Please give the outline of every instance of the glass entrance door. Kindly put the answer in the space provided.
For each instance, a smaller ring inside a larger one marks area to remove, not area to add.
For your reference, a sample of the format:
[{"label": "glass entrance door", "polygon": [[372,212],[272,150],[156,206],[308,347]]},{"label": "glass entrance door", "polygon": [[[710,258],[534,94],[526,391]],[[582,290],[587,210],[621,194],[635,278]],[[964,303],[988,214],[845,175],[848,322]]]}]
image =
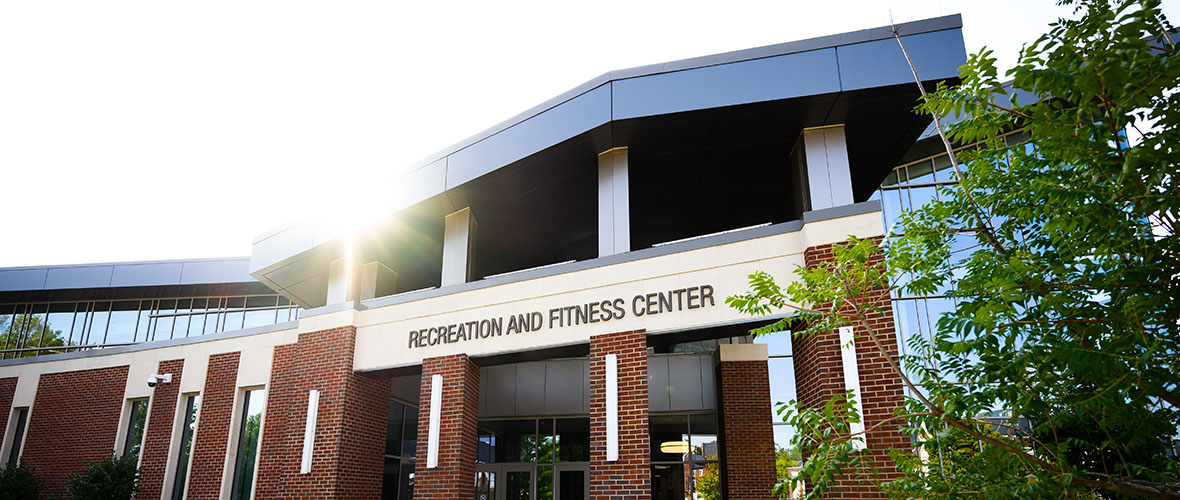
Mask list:
[{"label": "glass entrance door", "polygon": [[528,464],[478,464],[476,468],[475,481],[475,500],[531,500],[535,498],[536,477],[535,466]]},{"label": "glass entrance door", "polygon": [[557,465],[555,472],[555,500],[587,500],[590,498],[589,493],[589,464],[578,464],[576,465]]}]

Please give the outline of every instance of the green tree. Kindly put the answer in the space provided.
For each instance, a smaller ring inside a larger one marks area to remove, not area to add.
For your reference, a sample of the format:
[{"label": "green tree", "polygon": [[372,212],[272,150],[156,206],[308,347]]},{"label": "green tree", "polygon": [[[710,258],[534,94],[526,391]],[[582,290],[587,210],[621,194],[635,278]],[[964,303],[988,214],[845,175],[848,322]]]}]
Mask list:
[{"label": "green tree", "polygon": [[798,466],[802,460],[802,456],[800,450],[794,447],[776,447],[776,466],[777,476],[779,480],[786,480],[790,478],[789,473],[789,468]]},{"label": "green tree", "polygon": [[[783,289],[766,273],[752,274],[748,293],[728,299],[731,306],[758,316],[794,307],[790,316],[755,333],[790,330],[803,337],[851,324],[862,345],[886,352],[867,316],[890,306],[869,292],[889,286],[920,297],[946,289],[957,306],[939,319],[933,338],[909,338],[909,353],[890,364],[908,387],[906,405],[892,420],[913,436],[923,453],[895,449],[890,455],[904,476],[895,480],[881,480],[847,430],[859,417],[847,395],[839,395],[819,410],[783,404],[781,414],[798,429],[795,445],[807,451],[802,474],[814,498],[840,476],[875,484],[895,497],[1002,498],[1180,498],[1180,467],[1163,449],[1180,424],[1180,244],[1176,230],[1180,204],[1180,98],[1180,55],[1157,1],[1066,0],[1074,14],[1051,24],[1047,33],[1022,49],[1008,87],[1002,85],[990,51],[975,53],[961,69],[962,85],[940,87],[920,104],[921,112],[961,118],[947,130],[950,140],[971,147],[951,156],[958,184],[940,189],[939,199],[904,215],[882,252],[873,241],[852,239],[834,249],[834,264],[796,271],[798,279]],[[1022,128],[1030,139],[1024,144],[1006,145],[1000,134]],[[980,417],[997,409],[1009,410],[1014,418],[1002,423]],[[965,240],[973,247],[968,252],[951,252]],[[1037,96],[1022,103],[1016,94]],[[1032,423],[1026,431],[1017,419]]]},{"label": "green tree", "polygon": [[721,499],[720,480],[719,466],[715,463],[708,463],[705,468],[705,472],[695,480],[696,492],[705,500],[717,500]]}]

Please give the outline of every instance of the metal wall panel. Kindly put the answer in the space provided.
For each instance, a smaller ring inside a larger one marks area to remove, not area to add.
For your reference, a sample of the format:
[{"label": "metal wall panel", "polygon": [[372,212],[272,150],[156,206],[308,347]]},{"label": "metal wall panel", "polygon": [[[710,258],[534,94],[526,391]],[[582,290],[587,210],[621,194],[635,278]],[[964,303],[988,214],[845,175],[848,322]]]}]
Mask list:
[{"label": "metal wall panel", "polygon": [[114,266],[107,265],[105,266],[87,266],[56,268],[49,269],[45,283],[46,289],[94,288],[110,286]]},{"label": "metal wall panel", "polygon": [[610,85],[602,85],[595,89],[580,95],[549,109],[454,153],[447,160],[446,188],[450,189],[610,121],[611,117]]},{"label": "metal wall panel", "polygon": [[486,411],[480,416],[510,416],[515,414],[516,390],[516,364],[487,367],[487,385],[482,379],[480,386],[481,392],[486,391],[488,395],[485,407]]},{"label": "metal wall panel", "polygon": [[621,80],[613,83],[613,116],[616,120],[803,96],[840,91],[839,73],[835,48],[817,50]]},{"label": "metal wall panel", "polygon": [[119,265],[114,266],[110,286],[152,286],[164,283],[173,284],[179,284],[181,280],[181,275],[183,264],[178,262],[170,263]]},{"label": "metal wall panel", "polygon": [[546,400],[546,362],[532,362],[520,363],[516,365],[516,401],[514,415],[538,415],[545,414]]},{"label": "metal wall panel", "polygon": [[249,275],[250,259],[235,259],[233,260],[224,260],[200,262],[184,262],[181,276],[181,284],[227,283],[234,282],[252,282],[257,281]]},{"label": "metal wall panel", "polygon": [[546,362],[545,385],[545,406],[540,415],[562,415],[587,413],[586,405],[582,389],[588,389],[587,379],[583,373],[584,364],[582,360],[557,360]]},{"label": "metal wall panel", "polygon": [[44,289],[47,273],[47,269],[12,269],[10,270],[0,270],[0,291],[40,290]]},{"label": "metal wall panel", "polygon": [[[896,40],[892,39],[874,41],[837,47],[841,85],[844,91],[899,84],[914,84],[913,74]],[[961,31],[954,29],[905,36],[901,37],[921,78],[927,80],[954,77],[958,76],[957,68],[965,63],[965,49]]]},{"label": "metal wall panel", "polygon": [[648,379],[649,401],[649,411],[657,412],[664,411],[669,411],[671,407],[668,393],[671,390],[669,378],[668,361],[668,356],[648,356]]},{"label": "metal wall panel", "polygon": [[668,356],[669,398],[669,409],[673,411],[684,410],[695,410],[703,408],[701,378],[701,356],[684,356]]}]

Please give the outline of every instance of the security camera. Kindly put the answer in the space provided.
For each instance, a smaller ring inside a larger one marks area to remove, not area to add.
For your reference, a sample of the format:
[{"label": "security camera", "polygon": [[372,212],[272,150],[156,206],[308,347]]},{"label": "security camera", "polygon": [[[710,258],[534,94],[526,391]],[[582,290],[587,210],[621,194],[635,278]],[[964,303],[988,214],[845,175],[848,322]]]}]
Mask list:
[{"label": "security camera", "polygon": [[149,376],[147,380],[147,385],[153,389],[158,383],[171,383],[172,379],[172,374],[154,374]]}]

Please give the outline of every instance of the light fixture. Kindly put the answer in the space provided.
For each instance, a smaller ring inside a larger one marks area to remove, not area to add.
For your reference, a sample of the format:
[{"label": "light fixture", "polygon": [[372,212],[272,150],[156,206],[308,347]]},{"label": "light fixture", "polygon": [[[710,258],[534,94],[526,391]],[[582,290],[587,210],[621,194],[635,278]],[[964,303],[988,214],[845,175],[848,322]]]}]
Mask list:
[{"label": "light fixture", "polygon": [[660,449],[661,453],[682,455],[688,452],[688,443],[684,441],[665,441],[660,444]]}]

